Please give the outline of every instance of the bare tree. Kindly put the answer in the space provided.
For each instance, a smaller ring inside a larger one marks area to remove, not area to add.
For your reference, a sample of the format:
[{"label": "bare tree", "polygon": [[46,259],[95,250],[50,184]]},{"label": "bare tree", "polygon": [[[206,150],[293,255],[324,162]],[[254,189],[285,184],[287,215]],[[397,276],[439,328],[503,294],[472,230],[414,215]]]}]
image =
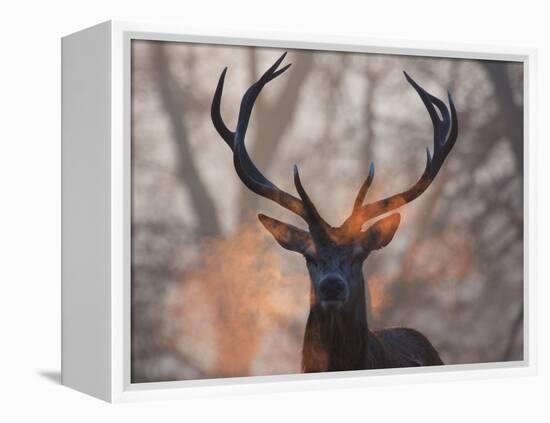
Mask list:
[{"label": "bare tree", "polygon": [[153,49],[153,61],[156,66],[156,73],[159,90],[172,130],[172,140],[176,148],[178,163],[178,173],[182,186],[189,193],[198,223],[197,228],[197,234],[199,238],[216,236],[221,234],[220,224],[218,218],[216,205],[201,177],[200,173],[194,161],[190,145],[190,137],[185,123],[186,109],[186,93],[179,85],[171,73],[166,48],[161,43]]}]

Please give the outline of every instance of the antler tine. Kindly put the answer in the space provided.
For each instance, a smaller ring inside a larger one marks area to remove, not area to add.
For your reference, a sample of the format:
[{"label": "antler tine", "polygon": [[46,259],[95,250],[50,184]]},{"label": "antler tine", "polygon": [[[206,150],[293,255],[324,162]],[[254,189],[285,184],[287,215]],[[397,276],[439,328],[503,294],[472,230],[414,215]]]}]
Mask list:
[{"label": "antler tine", "polygon": [[371,162],[368,175],[358,192],[354,203],[352,211],[350,215],[341,226],[344,230],[344,232],[348,233],[352,235],[358,230],[359,230],[364,222],[361,217],[362,206],[369,189],[373,181],[374,175],[375,170],[373,161]]},{"label": "antler tine", "polygon": [[257,82],[250,86],[244,95],[241,102],[237,126],[235,134],[235,140],[239,138],[244,141],[244,139],[248,126],[249,121],[254,104],[263,87],[269,82],[287,70],[291,65],[291,63],[276,71],[277,68],[285,57],[287,53],[285,52],[261,77]]},{"label": "antler tine", "polygon": [[217,86],[213,98],[211,108],[211,118],[214,126],[222,138],[230,147],[233,151],[235,133],[228,128],[225,124],[221,115],[221,99],[225,78],[227,71],[228,67],[225,67],[222,72],[219,78]]},{"label": "antler tine", "polygon": [[[220,76],[213,98],[211,108],[211,118],[216,129],[220,135],[230,147],[233,151],[234,143],[235,132],[231,131],[225,124],[221,115],[221,99],[226,75],[228,68],[225,67]],[[275,63],[273,66],[266,71],[260,80],[250,87],[244,97],[248,96],[248,107],[251,109],[258,94],[263,86],[268,82],[281,74],[289,68],[291,64],[287,65],[281,69],[275,72],[274,71],[282,61],[286,55],[286,51]],[[251,94],[254,90],[256,95],[252,98]],[[245,98],[243,97],[243,102],[241,105],[241,110],[242,110]],[[245,125],[249,122],[247,121]]]},{"label": "antler tine", "polygon": [[[221,115],[221,100],[227,68],[227,66],[221,73],[213,98],[211,109],[211,117],[214,125],[219,134],[234,152],[235,140],[235,132],[231,131],[225,124]],[[269,184],[269,182],[259,171],[251,160],[245,165],[255,179],[264,183]]]},{"label": "antler tine", "polygon": [[353,208],[353,212],[355,213],[360,210],[369,189],[372,183],[374,176],[374,164],[375,163],[371,162],[368,175],[366,179],[360,189],[355,200]]},{"label": "antler tine", "polygon": [[263,87],[269,82],[287,70],[291,65],[289,64],[277,70],[286,55],[286,51],[260,78],[260,79],[247,89],[241,101],[237,127],[234,132],[228,129],[221,116],[221,97],[227,68],[224,69],[220,77],[214,96],[211,109],[212,120],[218,132],[233,151],[234,166],[239,177],[246,186],[253,192],[277,203],[300,216],[311,226],[322,225],[324,221],[318,221],[311,217],[315,214],[308,211],[301,200],[279,188],[266,178],[257,168],[247,152],[244,140],[250,118],[254,104]]},{"label": "antler tine", "polygon": [[295,164],[293,169],[294,175],[294,183],[297,191],[299,195],[302,200],[304,207],[308,217],[308,221],[317,223],[316,227],[322,231],[320,232],[326,233],[330,226],[321,216],[317,210],[314,204],[307,193],[303,187],[299,174],[298,168]]},{"label": "antler tine", "polygon": [[290,63],[277,71],[277,68],[286,56],[286,51],[262,76],[258,81],[248,88],[243,97],[241,103],[236,131],[234,139],[234,164],[238,175],[245,185],[252,191],[279,204],[302,217],[305,221],[309,223],[308,215],[301,200],[275,186],[275,185],[261,174],[252,161],[247,151],[244,140],[250,118],[254,104],[263,87],[269,82],[280,75],[290,67]]},{"label": "antler tine", "polygon": [[[346,220],[342,226],[358,228],[368,220],[389,212],[412,201],[425,191],[435,178],[441,168],[443,163],[456,141],[458,133],[458,120],[456,110],[450,93],[448,93],[450,112],[444,102],[427,92],[414,81],[408,74],[404,72],[406,78],[420,96],[431,118],[434,132],[434,138],[433,157],[427,148],[427,158],[425,170],[420,178],[410,189],[378,201],[361,206],[358,202],[360,198],[362,204],[362,191],[366,184],[365,193],[372,180],[370,173],[359,193],[351,216]],[[440,114],[441,118],[437,114],[436,107]]]},{"label": "antler tine", "polygon": [[[427,153],[430,175],[432,179],[436,176],[444,161],[456,141],[457,120],[456,115],[456,110],[450,93],[448,92],[449,103],[451,110],[451,114],[443,101],[427,92],[421,87],[404,71],[404,74],[407,80],[413,87],[419,95],[429,113],[432,122],[434,133],[434,154],[431,156],[428,149]],[[439,118],[435,109],[434,104],[440,112],[442,119]],[[450,130],[455,130],[454,134],[450,133]]]}]

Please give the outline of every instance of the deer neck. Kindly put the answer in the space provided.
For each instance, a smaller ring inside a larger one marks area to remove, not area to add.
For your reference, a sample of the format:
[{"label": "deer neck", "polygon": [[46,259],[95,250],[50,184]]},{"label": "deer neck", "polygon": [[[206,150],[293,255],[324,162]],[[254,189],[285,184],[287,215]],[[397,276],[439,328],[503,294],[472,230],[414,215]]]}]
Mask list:
[{"label": "deer neck", "polygon": [[366,316],[366,303],[363,277],[360,273],[360,293],[354,297],[348,307],[338,312],[325,312],[315,300],[312,293],[312,299],[304,337],[304,341],[302,353],[302,371],[307,372],[334,371],[354,370],[366,368],[365,357],[367,357],[369,331]]}]

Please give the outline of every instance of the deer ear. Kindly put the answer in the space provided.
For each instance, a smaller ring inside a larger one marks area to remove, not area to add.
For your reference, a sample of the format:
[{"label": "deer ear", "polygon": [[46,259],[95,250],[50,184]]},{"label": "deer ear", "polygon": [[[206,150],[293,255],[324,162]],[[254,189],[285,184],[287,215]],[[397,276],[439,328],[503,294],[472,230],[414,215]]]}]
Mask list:
[{"label": "deer ear", "polygon": [[388,245],[394,236],[400,223],[400,214],[395,213],[378,221],[364,232],[361,238],[361,245],[365,251],[370,251],[380,249]]},{"label": "deer ear", "polygon": [[280,245],[285,249],[301,253],[305,253],[310,248],[312,244],[311,236],[308,232],[286,223],[277,220],[259,213],[258,217],[263,226],[269,231]]}]

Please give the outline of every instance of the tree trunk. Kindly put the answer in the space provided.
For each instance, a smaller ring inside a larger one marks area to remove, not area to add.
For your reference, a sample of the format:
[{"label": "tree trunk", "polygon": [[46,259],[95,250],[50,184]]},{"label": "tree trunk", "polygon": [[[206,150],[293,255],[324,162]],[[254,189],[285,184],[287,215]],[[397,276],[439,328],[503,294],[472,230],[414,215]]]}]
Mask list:
[{"label": "tree trunk", "polygon": [[510,144],[516,160],[517,169],[523,173],[523,105],[515,102],[512,88],[507,71],[508,67],[499,62],[489,61],[481,61],[482,64],[494,88],[494,94],[498,100],[498,104],[502,121],[506,131],[506,136]]},{"label": "tree trunk", "polygon": [[193,158],[188,131],[185,122],[185,93],[171,74],[167,57],[164,46],[158,45],[153,48],[154,61],[156,68],[157,81],[162,102],[169,118],[172,134],[172,139],[176,148],[177,160],[177,173],[184,188],[189,196],[198,222],[197,234],[199,238],[217,236],[221,234],[221,229],[216,210],[216,206],[206,187]]}]

